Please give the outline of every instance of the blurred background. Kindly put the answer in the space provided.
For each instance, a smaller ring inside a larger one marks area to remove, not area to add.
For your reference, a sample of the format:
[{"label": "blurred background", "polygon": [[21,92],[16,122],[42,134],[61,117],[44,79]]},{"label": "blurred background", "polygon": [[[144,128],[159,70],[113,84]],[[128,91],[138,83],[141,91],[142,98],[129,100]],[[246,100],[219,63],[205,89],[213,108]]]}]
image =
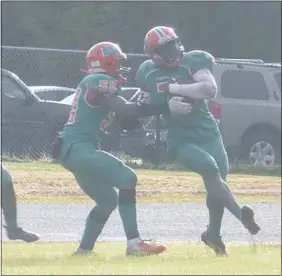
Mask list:
[{"label": "blurred background", "polygon": [[[231,163],[235,164],[234,160],[241,159],[249,165],[269,167],[281,163],[281,2],[262,1],[238,2],[114,2],[105,1],[97,2],[64,1],[44,2],[14,2],[2,1],[1,5],[2,35],[1,60],[3,110],[2,111],[2,152],[7,156],[39,158],[43,155],[48,155],[57,133],[61,130],[68,115],[73,94],[77,85],[84,76],[80,69],[86,66],[85,58],[86,52],[92,45],[101,41],[112,41],[119,44],[128,55],[128,65],[133,68],[121,95],[128,99],[136,92],[134,77],[138,66],[147,58],[143,55],[143,40],[147,31],[154,26],[161,25],[171,26],[175,28],[186,50],[200,49],[209,52],[217,58],[218,64],[215,69],[215,76],[220,88],[216,100],[210,102],[210,110],[218,122]],[[105,138],[105,149],[156,163],[166,162],[168,158],[167,149],[165,144],[166,134],[165,126],[160,122],[157,127],[154,117],[144,120],[142,128],[135,132]],[[158,154],[154,151],[156,147],[156,126],[160,133]]]},{"label": "blurred background", "polygon": [[281,60],[281,2],[263,1],[235,2],[215,2],[211,1],[201,2],[126,2],[103,2],[58,1],[50,2],[36,2],[32,1],[16,2],[2,1],[2,45],[67,49],[80,50],[86,50],[98,42],[108,40],[119,43],[125,52],[141,53],[143,49],[143,37],[148,30],[157,25],[170,25],[174,27],[181,38],[187,50],[194,49],[202,49],[212,53],[217,57],[242,58],[258,58],[268,61],[274,61]]}]

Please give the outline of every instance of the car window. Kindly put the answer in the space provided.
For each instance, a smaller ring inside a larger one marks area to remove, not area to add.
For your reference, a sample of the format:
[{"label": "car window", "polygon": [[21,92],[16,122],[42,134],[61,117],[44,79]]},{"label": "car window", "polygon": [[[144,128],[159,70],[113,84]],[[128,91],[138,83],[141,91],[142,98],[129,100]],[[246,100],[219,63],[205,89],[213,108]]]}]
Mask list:
[{"label": "car window", "polygon": [[221,93],[224,97],[228,98],[239,99],[264,100],[269,100],[269,95],[268,90],[263,76],[261,73],[254,71],[247,71],[229,70],[224,72],[223,72],[221,80]]},{"label": "car window", "polygon": [[75,91],[67,90],[65,91],[58,91],[56,96],[56,100],[59,101],[60,101],[72,94],[76,92]]},{"label": "car window", "polygon": [[50,100],[55,101],[57,96],[57,91],[40,91],[36,93],[38,97],[44,100]]},{"label": "car window", "polygon": [[276,82],[280,90],[280,94],[281,92],[281,73],[276,73],[274,76]]},{"label": "car window", "polygon": [[8,78],[4,76],[2,76],[1,83],[2,94],[10,98],[21,99],[25,100],[25,95],[23,91],[20,86],[18,86],[15,82]]}]

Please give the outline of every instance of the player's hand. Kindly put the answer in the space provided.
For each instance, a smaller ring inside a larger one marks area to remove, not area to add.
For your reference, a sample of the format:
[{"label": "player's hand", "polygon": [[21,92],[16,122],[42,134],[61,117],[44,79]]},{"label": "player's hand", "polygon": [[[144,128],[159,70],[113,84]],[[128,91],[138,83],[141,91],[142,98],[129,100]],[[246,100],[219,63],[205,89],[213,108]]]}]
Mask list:
[{"label": "player's hand", "polygon": [[174,115],[186,115],[190,113],[191,113],[192,109],[192,105],[189,103],[184,102],[184,98],[182,97],[173,97],[168,101],[168,105],[170,110],[173,116]]},{"label": "player's hand", "polygon": [[151,102],[151,98],[150,93],[146,92],[142,90],[140,90],[139,94],[138,94],[136,102],[139,107],[140,105],[140,107],[145,104],[150,104]]},{"label": "player's hand", "polygon": [[166,82],[167,83],[162,83],[162,90],[166,93],[170,93],[169,86],[169,84],[174,84],[178,83],[175,78],[171,77],[170,81]]}]

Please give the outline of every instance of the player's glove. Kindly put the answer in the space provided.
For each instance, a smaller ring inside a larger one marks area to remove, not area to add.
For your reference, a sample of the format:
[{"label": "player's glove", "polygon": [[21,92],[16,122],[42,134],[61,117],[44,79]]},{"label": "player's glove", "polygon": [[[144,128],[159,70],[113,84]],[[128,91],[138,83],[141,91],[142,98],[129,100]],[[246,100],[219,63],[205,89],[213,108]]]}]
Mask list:
[{"label": "player's glove", "polygon": [[169,110],[170,110],[172,115],[186,115],[190,113],[191,113],[192,109],[192,105],[189,103],[184,102],[184,98],[182,97],[172,97],[168,102]]},{"label": "player's glove", "polygon": [[140,107],[146,104],[150,104],[151,100],[151,98],[150,93],[146,92],[142,90],[140,90],[139,94],[138,94],[136,102],[139,107],[140,105]]}]

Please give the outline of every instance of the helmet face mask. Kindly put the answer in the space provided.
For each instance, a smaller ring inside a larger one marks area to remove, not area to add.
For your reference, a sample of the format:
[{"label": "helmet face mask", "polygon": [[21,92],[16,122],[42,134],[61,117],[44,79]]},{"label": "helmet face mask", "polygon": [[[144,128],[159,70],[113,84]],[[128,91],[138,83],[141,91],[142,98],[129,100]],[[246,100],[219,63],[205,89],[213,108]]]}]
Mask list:
[{"label": "helmet face mask", "polygon": [[168,64],[172,64],[178,61],[181,57],[182,53],[181,44],[179,40],[178,39],[174,39],[167,42],[155,49],[155,52],[164,62]]},{"label": "helmet face mask", "polygon": [[132,68],[124,66],[127,60],[127,56],[125,55],[124,55],[117,59],[116,72],[116,74],[112,76],[119,80],[121,82],[126,82],[127,80],[127,75],[130,73],[131,69]]}]

